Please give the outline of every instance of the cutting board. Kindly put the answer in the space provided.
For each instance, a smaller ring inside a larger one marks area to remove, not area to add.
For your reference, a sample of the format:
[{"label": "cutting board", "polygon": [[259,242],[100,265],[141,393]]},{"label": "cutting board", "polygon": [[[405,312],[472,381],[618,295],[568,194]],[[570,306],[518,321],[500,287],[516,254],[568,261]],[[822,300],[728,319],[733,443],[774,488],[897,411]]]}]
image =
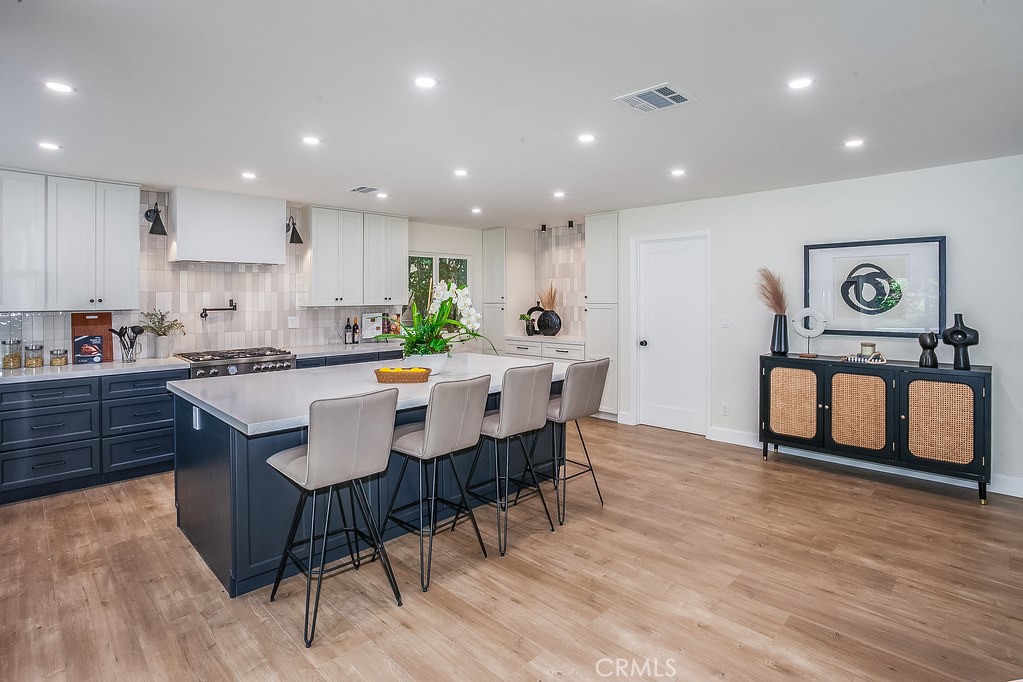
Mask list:
[{"label": "cutting board", "polygon": [[82,336],[102,336],[102,362],[113,362],[113,336],[109,330],[112,326],[112,312],[90,312],[88,313],[71,313],[72,339]]}]

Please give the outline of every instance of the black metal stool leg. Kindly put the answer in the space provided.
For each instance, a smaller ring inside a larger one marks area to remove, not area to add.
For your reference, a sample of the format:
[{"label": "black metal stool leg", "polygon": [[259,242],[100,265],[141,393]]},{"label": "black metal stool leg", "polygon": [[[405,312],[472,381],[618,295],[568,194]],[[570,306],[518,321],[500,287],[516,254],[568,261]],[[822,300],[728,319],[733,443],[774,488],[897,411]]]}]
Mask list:
[{"label": "black metal stool leg", "polygon": [[[472,480],[476,467],[477,467],[483,443],[483,438],[481,438],[476,448],[474,458],[471,466],[469,472],[465,487],[467,488],[471,488]],[[451,530],[454,532],[462,511],[461,509],[456,509],[455,517],[454,517]]]},{"label": "black metal stool leg", "polygon": [[579,435],[587,462],[588,468],[592,476],[601,506],[603,506],[604,502],[602,496],[588,452],[588,450],[584,440],[578,420],[575,420],[575,424]]},{"label": "black metal stool leg", "polygon": [[279,586],[286,568],[289,557],[289,553],[300,522],[308,494],[305,490],[300,490],[299,499],[294,513],[292,522],[282,554],[271,593],[269,601],[274,602]]},{"label": "black metal stool leg", "polygon": [[[557,437],[555,439],[555,458],[558,466],[555,470],[555,487],[557,507],[557,512],[559,525],[564,525],[566,515],[567,503],[567,477],[568,468],[567,453],[562,452],[560,459],[557,455],[558,451],[566,449],[565,447],[560,448],[556,447],[559,443]],[[557,430],[557,424],[555,424],[555,434]],[[564,434],[567,436],[567,429]],[[560,485],[558,480],[560,476]]]},{"label": "black metal stool leg", "polygon": [[452,467],[453,473],[461,496],[460,501],[461,506],[464,507],[472,525],[478,541],[480,545],[483,556],[487,559],[487,551],[481,535],[477,521],[473,512],[468,503],[466,488],[459,475],[455,466],[453,454],[449,453],[447,456]]},{"label": "black metal stool leg", "polygon": [[[381,562],[398,606],[402,606],[402,601],[399,589],[380,534],[372,514],[369,500],[361,480],[352,481],[353,496],[357,499],[362,511],[370,535],[381,558]],[[353,518],[355,513],[353,508]]]},{"label": "black metal stool leg", "polygon": [[[551,532],[555,532],[554,524],[547,505],[537,477],[532,465],[532,459],[537,440],[535,437],[528,454],[520,435],[518,441],[525,457],[525,461],[526,471],[530,476],[541,500],[543,508],[549,524]],[[520,485],[519,490],[523,488]]]},{"label": "black metal stool leg", "polygon": [[435,457],[432,462],[432,479],[428,483],[430,489],[429,504],[430,509],[429,528],[429,540],[424,557],[424,537],[425,525],[423,517],[423,470],[430,467],[420,459],[420,567],[422,592],[428,591],[431,577],[433,540],[436,530],[436,516],[437,506],[436,499],[437,477],[437,461]]},{"label": "black metal stool leg", "polygon": [[[353,549],[352,537],[353,533],[348,529],[353,528],[357,525],[357,518],[355,502],[351,487],[349,485],[349,496],[351,504],[353,519],[351,528],[349,527],[341,497],[340,487],[334,487],[334,493],[339,509],[342,526],[344,530],[348,552],[351,558],[354,570],[358,570],[360,566],[360,562],[358,550],[358,537]],[[328,506],[331,500],[328,497]]]},{"label": "black metal stool leg", "polygon": [[[507,495],[509,459],[508,445],[509,440],[505,438],[504,473],[503,477],[501,471],[500,442],[495,440],[494,458],[495,472],[495,503],[497,519],[497,535],[499,554],[505,556],[507,548],[507,529],[508,507]],[[503,495],[501,488],[502,480],[504,484]]]},{"label": "black metal stool leg", "polygon": [[386,531],[387,523],[391,518],[395,503],[400,489],[400,485],[404,476],[410,459],[406,455],[403,460],[399,475],[394,487],[386,512],[381,522],[379,529],[379,533],[382,538]]},{"label": "black metal stool leg", "polygon": [[326,505],[323,538],[321,547],[319,567],[317,574],[315,598],[313,605],[311,624],[309,611],[311,586],[313,568],[312,563],[314,552],[316,497],[316,491],[313,492],[313,511],[310,529],[310,539],[309,560],[307,576],[304,639],[306,648],[310,648],[314,637],[324,568],[328,537],[331,506],[331,495],[335,487],[331,486],[326,493]]}]

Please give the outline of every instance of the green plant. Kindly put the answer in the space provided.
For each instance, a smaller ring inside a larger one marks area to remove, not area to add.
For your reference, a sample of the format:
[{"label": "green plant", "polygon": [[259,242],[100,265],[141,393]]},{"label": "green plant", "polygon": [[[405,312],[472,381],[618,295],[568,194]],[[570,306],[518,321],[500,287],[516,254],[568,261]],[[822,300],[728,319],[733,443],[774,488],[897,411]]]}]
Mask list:
[{"label": "green plant", "polygon": [[141,312],[142,319],[141,325],[147,333],[153,334],[157,336],[166,336],[175,331],[181,331],[182,335],[186,334],[184,324],[178,319],[169,319],[169,312],[155,308],[150,312]]},{"label": "green plant", "polygon": [[520,314],[520,315],[518,319],[522,321],[527,321],[531,320],[531,315],[524,313]]},{"label": "green plant", "polygon": [[[445,353],[450,351],[452,344],[463,343],[476,339],[482,339],[494,347],[491,341],[478,332],[482,316],[474,309],[467,287],[459,289],[455,283],[448,283],[443,280],[433,287],[430,307],[425,315],[420,312],[415,301],[410,302],[411,324],[400,323],[400,333],[376,335],[376,339],[401,339],[404,357]],[[459,320],[451,316],[454,310],[458,310]]]}]

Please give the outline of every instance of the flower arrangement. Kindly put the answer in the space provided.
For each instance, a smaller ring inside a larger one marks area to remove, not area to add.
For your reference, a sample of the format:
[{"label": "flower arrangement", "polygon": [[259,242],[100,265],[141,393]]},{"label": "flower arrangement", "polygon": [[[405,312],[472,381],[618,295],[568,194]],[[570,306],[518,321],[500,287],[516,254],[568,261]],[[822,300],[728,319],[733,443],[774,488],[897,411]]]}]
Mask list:
[{"label": "flower arrangement", "polygon": [[781,279],[777,274],[766,268],[760,268],[758,271],[758,283],[757,294],[761,301],[776,315],[784,315],[788,306],[788,302]]},{"label": "flower arrangement", "polygon": [[[458,288],[456,283],[441,281],[432,287],[431,303],[425,316],[419,311],[415,302],[411,303],[411,325],[399,324],[399,333],[379,334],[376,339],[401,339],[403,357],[422,355],[447,354],[453,345],[481,338],[493,347],[492,342],[480,333],[481,315],[474,307],[467,287]],[[451,317],[457,309],[458,319]]]},{"label": "flower arrangement", "polygon": [[141,324],[147,334],[148,333],[158,336],[167,336],[174,331],[181,331],[183,336],[185,333],[185,328],[182,322],[177,319],[169,320],[169,311],[163,311],[155,307],[152,312],[141,312],[143,320]]}]

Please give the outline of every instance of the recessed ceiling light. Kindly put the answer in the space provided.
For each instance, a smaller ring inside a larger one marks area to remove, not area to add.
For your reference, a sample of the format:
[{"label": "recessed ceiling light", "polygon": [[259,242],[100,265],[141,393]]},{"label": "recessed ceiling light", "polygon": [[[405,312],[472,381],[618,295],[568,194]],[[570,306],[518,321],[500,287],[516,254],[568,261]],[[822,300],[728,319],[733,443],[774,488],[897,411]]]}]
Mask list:
[{"label": "recessed ceiling light", "polygon": [[382,198],[380,199],[388,198],[388,194],[385,192],[379,192],[376,194],[377,198]]},{"label": "recessed ceiling light", "polygon": [[845,147],[850,148],[854,148],[862,146],[864,144],[864,140],[860,139],[851,139],[844,142]]},{"label": "recessed ceiling light", "polygon": [[803,89],[808,87],[813,84],[813,79],[806,77],[801,77],[793,80],[789,81],[788,86],[791,89]]},{"label": "recessed ceiling light", "polygon": [[257,178],[256,174],[252,172],[242,172],[241,177],[248,180],[252,180]]},{"label": "recessed ceiling light", "polygon": [[468,172],[467,170],[463,169],[456,169],[453,174],[459,177],[463,177],[467,176]]},{"label": "recessed ceiling light", "polygon": [[595,141],[595,136],[592,134],[586,133],[578,135],[578,141],[586,143]]},{"label": "recessed ceiling light", "polygon": [[552,193],[555,198],[561,198],[565,196],[565,192],[561,191],[556,191]]},{"label": "recessed ceiling light", "polygon": [[41,148],[47,150],[58,150],[62,148],[58,145],[51,142],[39,142],[38,145]]},{"label": "recessed ceiling light", "polygon": [[422,76],[415,79],[415,83],[418,87],[423,88],[431,88],[437,85],[437,81],[435,78],[427,76]]},{"label": "recessed ceiling light", "polygon": [[671,171],[671,175],[676,177],[685,175],[686,171],[683,169],[674,169]]},{"label": "recessed ceiling light", "polygon": [[307,136],[302,138],[303,142],[308,145],[317,145],[320,143],[320,139],[316,137],[312,136]]},{"label": "recessed ceiling light", "polygon": [[71,86],[60,82],[49,81],[44,83],[45,86],[51,90],[62,93],[71,93],[76,89]]},{"label": "recessed ceiling light", "polygon": [[471,211],[472,213],[477,214],[481,213],[482,208],[474,207],[476,208],[472,208]]}]

